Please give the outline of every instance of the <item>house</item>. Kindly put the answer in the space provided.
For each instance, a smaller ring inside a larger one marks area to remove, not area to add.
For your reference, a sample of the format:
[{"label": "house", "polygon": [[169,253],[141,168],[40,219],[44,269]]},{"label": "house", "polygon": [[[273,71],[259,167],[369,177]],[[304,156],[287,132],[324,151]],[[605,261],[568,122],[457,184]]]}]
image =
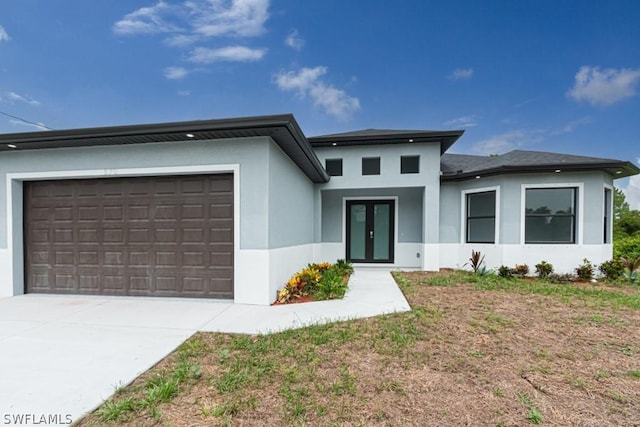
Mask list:
[{"label": "house", "polygon": [[515,151],[499,156],[471,156],[446,153],[463,132],[371,130],[307,138],[291,115],[268,116],[0,135],[0,249],[0,297],[30,293],[227,298],[239,303],[269,304],[289,276],[307,263],[346,258],[356,264],[431,270],[464,265],[472,249],[483,252],[489,267],[549,261],[560,271],[570,271],[586,257],[596,264],[611,258],[612,188],[614,179],[638,174],[640,170],[630,162],[541,152]]}]

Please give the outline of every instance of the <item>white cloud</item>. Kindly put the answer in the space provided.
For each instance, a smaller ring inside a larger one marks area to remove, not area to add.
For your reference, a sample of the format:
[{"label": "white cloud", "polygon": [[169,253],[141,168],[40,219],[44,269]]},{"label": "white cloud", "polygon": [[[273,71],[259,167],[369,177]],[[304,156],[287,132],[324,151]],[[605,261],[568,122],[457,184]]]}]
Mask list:
[{"label": "white cloud", "polygon": [[169,67],[165,68],[164,73],[165,78],[173,80],[177,80],[182,79],[188,75],[189,71],[186,69],[182,67]]},{"label": "white cloud", "polygon": [[[185,0],[172,3],[162,0],[152,6],[140,8],[126,15],[113,25],[113,33],[125,36],[163,34],[165,45],[185,49],[213,38],[255,37],[265,32],[265,24],[269,16],[269,0]],[[195,63],[206,64],[222,61],[251,62],[261,60],[268,50],[234,45],[221,46],[223,47],[211,48],[199,46],[192,49],[188,56],[188,60]],[[169,79],[182,79],[189,73],[185,68],[171,67],[164,70],[165,77]]]},{"label": "white cloud", "polygon": [[40,102],[28,96],[24,96],[14,92],[11,91],[6,93],[6,97],[9,101],[14,102],[19,102],[34,106],[39,106]]},{"label": "white cloud", "polygon": [[264,32],[264,26],[269,16],[268,9],[270,0],[188,0],[180,3],[170,4],[164,1],[160,1],[153,6],[140,8],[126,15],[114,24],[113,29],[114,33],[121,35],[152,34],[165,33],[171,34],[167,40],[168,44],[175,46],[183,46],[206,38],[226,36],[237,36],[248,37],[260,35]]},{"label": "white cloud", "polygon": [[188,90],[181,90],[176,93],[180,96],[190,96],[191,94],[192,93]]},{"label": "white cloud", "polygon": [[360,102],[358,98],[347,95],[345,91],[338,89],[322,80],[321,77],[327,73],[327,67],[321,66],[311,68],[304,67],[297,71],[280,72],[274,76],[274,82],[281,90],[288,91],[295,91],[299,96],[304,97],[309,96],[315,105],[321,107],[326,113],[335,117],[341,120],[348,120],[354,113],[360,109]]},{"label": "white cloud", "polygon": [[122,35],[169,33],[182,31],[181,27],[168,21],[177,10],[176,6],[172,6],[163,1],[160,1],[153,6],[141,8],[126,15],[114,24],[113,29],[114,33]]},{"label": "white cloud", "polygon": [[601,69],[598,67],[582,66],[576,74],[573,88],[567,92],[567,96],[577,101],[584,101],[594,105],[598,105],[607,106],[615,103],[635,95],[635,88],[640,78],[640,69]]},{"label": "white cloud", "polygon": [[[640,210],[640,175],[636,175],[631,177],[630,177],[628,185],[625,187],[619,187],[625,193],[625,198],[631,209]],[[640,163],[640,158],[638,158],[636,162]]]},{"label": "white cloud", "polygon": [[478,125],[479,117],[474,114],[470,115],[464,116],[447,121],[443,123],[447,126],[456,127],[461,127],[465,128],[474,127]]},{"label": "white cloud", "polygon": [[473,76],[474,72],[474,68],[469,68],[465,69],[457,68],[459,69],[455,69],[450,75],[449,78],[453,80],[465,80],[469,79]]},{"label": "white cloud", "polygon": [[327,67],[320,66],[313,68],[304,67],[297,72],[295,71],[282,72],[276,75],[275,78],[276,83],[280,89],[288,91],[293,90],[297,90],[301,96],[304,96],[305,94],[319,79],[323,75],[327,73]]},{"label": "white cloud", "polygon": [[172,35],[165,39],[165,44],[172,47],[176,47],[181,48],[189,46],[193,44],[199,40],[199,36],[180,34],[175,34],[177,35]]},{"label": "white cloud", "polygon": [[500,134],[476,143],[472,146],[472,151],[478,154],[484,155],[497,154],[502,154],[522,146],[526,141],[528,137],[527,132],[520,130],[515,130]]},{"label": "white cloud", "polygon": [[0,42],[4,41],[8,41],[10,38],[4,27],[0,25]]},{"label": "white cloud", "polygon": [[192,24],[195,33],[208,37],[214,37],[223,35],[254,36],[262,34],[264,30],[264,25],[269,16],[268,9],[270,0],[210,0],[206,1],[188,1],[183,4],[189,9],[190,16],[194,17]]},{"label": "white cloud", "polygon": [[295,50],[299,51],[304,47],[305,41],[305,40],[300,37],[298,32],[299,31],[295,30],[290,33],[289,33],[285,39],[285,44]]},{"label": "white cloud", "polygon": [[205,64],[222,61],[245,62],[251,62],[260,60],[265,55],[266,51],[265,49],[254,49],[242,46],[230,46],[228,47],[214,49],[199,47],[195,48],[191,53],[189,59],[191,62]]}]

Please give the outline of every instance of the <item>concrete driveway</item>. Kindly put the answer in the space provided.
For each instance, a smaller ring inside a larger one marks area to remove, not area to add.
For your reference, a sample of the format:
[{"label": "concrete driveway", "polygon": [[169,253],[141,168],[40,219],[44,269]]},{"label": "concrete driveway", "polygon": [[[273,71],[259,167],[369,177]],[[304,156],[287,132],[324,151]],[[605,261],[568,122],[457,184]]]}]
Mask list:
[{"label": "concrete driveway", "polygon": [[96,407],[113,393],[116,386],[127,384],[162,359],[198,330],[257,334],[300,327],[310,324],[372,316],[411,309],[387,270],[358,270],[351,278],[349,291],[343,300],[269,307],[242,305],[212,300],[29,295],[0,299],[0,425],[68,425]]}]

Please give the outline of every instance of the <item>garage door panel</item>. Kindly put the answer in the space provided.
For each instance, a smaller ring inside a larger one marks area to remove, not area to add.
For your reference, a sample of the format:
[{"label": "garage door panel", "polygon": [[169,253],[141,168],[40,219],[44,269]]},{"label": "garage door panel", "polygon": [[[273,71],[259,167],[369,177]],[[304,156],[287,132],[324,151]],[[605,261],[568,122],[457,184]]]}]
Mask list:
[{"label": "garage door panel", "polygon": [[78,277],[78,286],[81,293],[88,293],[97,294],[100,292],[99,285],[99,278],[96,274],[85,273],[79,272]]},{"label": "garage door panel", "polygon": [[229,298],[233,298],[233,177],[227,174],[203,176],[124,178],[33,182],[25,183],[25,271],[26,291],[31,292]]}]

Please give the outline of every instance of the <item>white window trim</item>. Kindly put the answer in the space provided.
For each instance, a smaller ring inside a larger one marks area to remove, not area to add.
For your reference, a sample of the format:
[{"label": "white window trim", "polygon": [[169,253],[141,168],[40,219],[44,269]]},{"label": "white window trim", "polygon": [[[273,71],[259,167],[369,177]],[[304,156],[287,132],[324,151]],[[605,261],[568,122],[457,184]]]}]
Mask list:
[{"label": "white window trim", "polygon": [[[603,239],[603,244],[613,244],[613,228],[614,206],[614,186],[605,183],[603,186],[602,197],[602,201],[601,206],[605,207],[604,206],[605,196],[605,190],[607,189],[611,191],[611,199],[609,205],[610,216],[608,219],[609,223],[608,232],[608,242],[605,243]],[[605,211],[601,216],[604,221]],[[605,224],[602,224],[603,228]]]},{"label": "white window trim", "polygon": [[[460,244],[487,245],[495,245],[499,244],[500,232],[500,186],[493,186],[489,187],[486,187],[463,190],[461,193],[461,224],[460,228],[461,232],[460,239]],[[466,239],[467,235],[467,208],[466,203],[468,194],[489,192],[494,190],[496,194],[495,199],[495,220],[494,243],[467,243]]]},{"label": "white window trim", "polygon": [[[583,226],[584,222],[583,218],[584,208],[584,183],[567,183],[521,184],[521,209],[520,232],[520,245],[535,245],[536,243],[525,244],[526,197],[526,190],[540,188],[538,189],[551,188],[573,188],[577,189],[577,211],[575,228],[576,226],[576,241],[570,244],[583,245]],[[565,245],[570,243],[557,242],[559,243],[546,243],[543,245]]]}]

